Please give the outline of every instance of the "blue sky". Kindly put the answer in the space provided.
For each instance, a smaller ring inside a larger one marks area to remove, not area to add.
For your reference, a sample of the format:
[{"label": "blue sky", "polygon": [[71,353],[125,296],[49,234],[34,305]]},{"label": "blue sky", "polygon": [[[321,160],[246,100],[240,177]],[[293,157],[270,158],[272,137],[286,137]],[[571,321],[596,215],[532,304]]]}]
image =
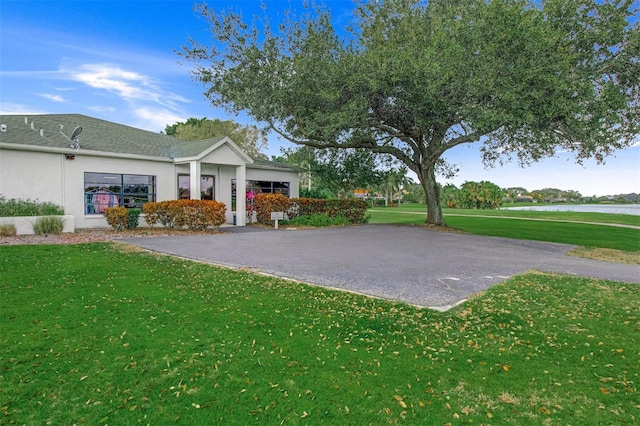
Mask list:
[{"label": "blue sky", "polygon": [[[188,72],[190,64],[180,65],[176,53],[190,36],[199,41],[208,41],[207,23],[193,12],[194,2],[189,0],[150,1],[69,1],[1,0],[0,5],[0,114],[79,113],[156,132],[164,130],[165,126],[191,117],[230,118],[243,123],[250,123],[247,118],[230,116],[221,110],[212,108],[203,95],[203,87],[191,79]],[[578,166],[566,154],[560,153],[555,157],[523,169],[514,164],[486,170],[481,163],[478,146],[459,146],[445,155],[449,161],[460,165],[460,174],[450,182],[459,185],[466,181],[490,180],[502,187],[520,186],[530,190],[550,187],[578,191],[584,195],[603,195],[634,192],[640,192],[640,145],[620,151],[603,166],[590,161]],[[211,0],[208,4],[217,8],[231,5],[248,16],[259,11],[260,0]],[[342,27],[349,22],[351,6],[350,0],[324,0]],[[265,0],[267,11],[277,19],[290,6],[299,7],[301,0]],[[269,141],[268,155],[278,155],[282,146],[291,146],[274,136]]]}]

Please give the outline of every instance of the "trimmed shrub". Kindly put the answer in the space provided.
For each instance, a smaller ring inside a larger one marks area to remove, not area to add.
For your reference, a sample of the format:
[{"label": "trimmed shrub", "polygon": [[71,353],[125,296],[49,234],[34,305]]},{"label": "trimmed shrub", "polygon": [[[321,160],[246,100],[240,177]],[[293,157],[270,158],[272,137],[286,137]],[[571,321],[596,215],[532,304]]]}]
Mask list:
[{"label": "trimmed shrub", "polygon": [[40,202],[36,200],[24,199],[8,199],[3,196],[0,196],[0,217],[11,217],[34,216],[57,216],[64,215],[64,209],[56,204],[49,202]]},{"label": "trimmed shrub", "polygon": [[33,229],[35,234],[39,235],[48,234],[59,234],[63,232],[64,226],[64,218],[57,216],[46,216],[42,217],[39,217],[34,225]]},{"label": "trimmed shrub", "polygon": [[[315,215],[324,215],[331,220],[340,217],[351,224],[364,223],[367,221],[367,205],[366,201],[359,199],[322,199],[304,198],[290,199],[281,194],[258,194],[254,199],[258,222],[267,224],[271,224],[271,213],[279,211],[285,212],[290,221],[298,217],[303,216],[311,219]],[[341,224],[342,219],[338,219],[337,223],[329,223],[329,225]],[[296,224],[303,225],[301,222]]]},{"label": "trimmed shrub", "polygon": [[271,223],[271,212],[288,212],[292,200],[281,194],[275,194],[257,194],[254,199],[254,205],[256,213],[257,221],[261,223]]},{"label": "trimmed shrub", "polygon": [[2,224],[4,225],[0,225],[0,236],[8,237],[9,236],[16,236],[17,234],[17,230],[15,225],[13,224]]},{"label": "trimmed shrub", "polygon": [[121,231],[127,228],[128,216],[128,209],[122,206],[118,206],[114,207],[110,207],[105,209],[104,214],[106,220],[109,225],[116,231]]},{"label": "trimmed shrub", "polygon": [[144,204],[142,210],[145,215],[145,220],[149,226],[154,226],[159,223],[168,228],[181,228],[186,227],[193,230],[202,230],[210,227],[217,227],[221,225],[225,222],[225,214],[226,208],[225,204],[217,201],[209,200],[172,200],[153,203],[148,203]]},{"label": "trimmed shrub", "polygon": [[367,221],[366,210],[367,212],[367,202],[361,199],[321,199],[299,198],[291,200],[291,206],[287,212],[288,218],[293,218],[299,216],[310,216],[316,214],[325,214],[331,218],[342,216],[347,219],[349,223],[353,224],[364,223]]},{"label": "trimmed shrub", "polygon": [[335,226],[344,226],[350,224],[349,220],[344,216],[340,215],[333,217],[329,217],[325,212],[320,214],[306,215],[296,217],[290,220],[284,221],[283,222],[284,225],[293,226],[310,226],[314,227]]},{"label": "trimmed shrub", "polygon": [[145,221],[151,228],[159,223],[168,228],[172,223],[167,215],[167,207],[165,204],[161,204],[161,202],[151,202],[145,203],[142,207],[142,212],[145,216]]},{"label": "trimmed shrub", "polygon": [[141,208],[130,208],[126,210],[128,214],[127,219],[127,226],[126,224],[127,229],[134,229],[138,227],[139,225],[139,217],[141,212]]}]

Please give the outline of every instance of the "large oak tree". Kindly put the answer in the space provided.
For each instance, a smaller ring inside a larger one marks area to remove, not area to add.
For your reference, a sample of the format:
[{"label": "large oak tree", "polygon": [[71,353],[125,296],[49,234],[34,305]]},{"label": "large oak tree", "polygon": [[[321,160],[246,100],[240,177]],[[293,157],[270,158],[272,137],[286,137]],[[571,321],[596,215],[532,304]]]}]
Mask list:
[{"label": "large oak tree", "polygon": [[435,174],[445,151],[462,144],[480,143],[484,162],[488,165],[514,157],[524,165],[555,154],[558,149],[573,152],[578,162],[591,157],[601,162],[615,150],[630,146],[639,133],[640,44],[637,1],[631,0],[391,0],[361,1],[355,5],[353,22],[348,29],[334,29],[328,10],[310,6],[302,16],[291,13],[273,25],[266,14],[247,20],[234,10],[216,11],[204,4],[196,7],[211,25],[212,40],[203,44],[193,39],[180,53],[196,64],[193,76],[203,84],[212,103],[234,112],[243,111],[291,142],[316,148],[362,148],[394,156],[417,174],[427,197],[427,222],[444,226]]}]

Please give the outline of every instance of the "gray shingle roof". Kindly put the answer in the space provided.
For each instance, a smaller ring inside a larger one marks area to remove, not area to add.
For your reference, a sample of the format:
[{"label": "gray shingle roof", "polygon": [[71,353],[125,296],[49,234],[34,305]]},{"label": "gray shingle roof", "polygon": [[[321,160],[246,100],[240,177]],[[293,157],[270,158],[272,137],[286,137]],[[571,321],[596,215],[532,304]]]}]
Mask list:
[{"label": "gray shingle roof", "polygon": [[79,136],[80,149],[115,153],[140,155],[169,158],[173,158],[195,156],[220,141],[223,137],[191,142],[164,135],[79,114],[48,114],[46,115],[0,115],[0,123],[7,126],[6,132],[0,132],[0,142],[59,148],[69,148],[70,142],[58,129],[62,125],[62,131],[66,136],[70,136],[76,126],[84,128]]},{"label": "gray shingle roof", "polygon": [[254,161],[253,167],[259,168],[272,169],[276,169],[287,170],[296,172],[300,172],[299,168],[294,166],[265,159],[251,156]]},{"label": "gray shingle roof", "polygon": [[[64,149],[71,149],[69,138],[76,127],[82,127],[82,131],[79,137],[79,144],[82,150],[89,150],[109,153],[130,154],[165,158],[169,159],[191,157],[195,157],[224,138],[218,137],[195,141],[184,141],[177,138],[79,114],[47,114],[45,115],[0,115],[0,124],[6,125],[6,132],[0,132],[0,143],[16,144]],[[258,158],[253,158],[255,167],[267,169],[276,169],[298,171],[295,167]],[[66,137],[58,129],[62,125],[62,132]]]}]

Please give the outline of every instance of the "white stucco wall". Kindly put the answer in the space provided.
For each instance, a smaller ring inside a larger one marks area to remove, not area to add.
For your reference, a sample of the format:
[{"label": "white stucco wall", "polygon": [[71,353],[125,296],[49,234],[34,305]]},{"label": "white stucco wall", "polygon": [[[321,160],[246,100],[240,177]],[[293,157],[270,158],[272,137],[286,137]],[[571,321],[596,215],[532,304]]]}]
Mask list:
[{"label": "white stucco wall", "polygon": [[77,151],[73,160],[66,159],[64,154],[2,149],[0,153],[0,194],[8,198],[35,199],[44,202],[52,202],[63,207],[65,214],[73,216],[75,229],[109,227],[103,215],[86,215],[84,209],[84,172],[150,175],[156,176],[157,201],[175,199],[177,190],[176,179],[173,163],[136,159],[114,158],[93,155]]},{"label": "white stucco wall", "polygon": [[63,176],[64,157],[60,154],[52,153],[28,152],[2,149],[0,153],[0,194],[9,199],[14,198],[37,200],[43,202],[51,202],[61,206],[64,204],[64,194],[62,182]]}]

